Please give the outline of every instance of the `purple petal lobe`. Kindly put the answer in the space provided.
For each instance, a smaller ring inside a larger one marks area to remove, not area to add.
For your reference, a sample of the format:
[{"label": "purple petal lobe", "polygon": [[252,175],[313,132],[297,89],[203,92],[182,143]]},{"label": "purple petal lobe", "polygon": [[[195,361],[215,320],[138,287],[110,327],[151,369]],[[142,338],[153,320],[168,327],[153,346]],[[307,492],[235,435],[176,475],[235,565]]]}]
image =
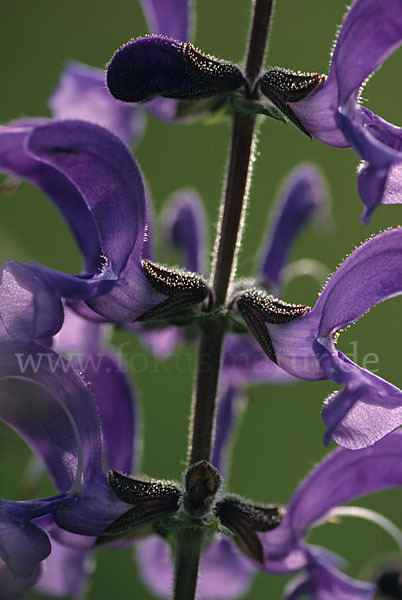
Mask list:
[{"label": "purple petal lobe", "polygon": [[[197,589],[197,595],[200,600],[229,600],[233,598],[239,598],[247,592],[255,569],[251,561],[241,555],[228,540],[221,538],[210,545],[202,556],[199,581]],[[153,593],[164,598],[170,598],[173,582],[174,567],[171,558],[168,544],[161,538],[151,537],[137,548],[137,557],[141,575],[147,585]]]},{"label": "purple petal lobe", "polygon": [[68,547],[52,539],[52,551],[49,557],[44,562],[42,575],[34,589],[41,594],[48,596],[66,596],[74,598],[81,598],[85,590],[85,585],[87,577],[93,572],[94,564],[89,555],[88,550]]},{"label": "purple petal lobe", "polygon": [[115,98],[127,102],[138,102],[148,100],[157,95],[177,99],[197,99],[212,96],[237,89],[243,85],[244,79],[239,69],[232,64],[214,59],[200,53],[189,43],[180,43],[168,38],[158,36],[151,36],[146,38],[140,38],[132,41],[116,52],[109,65],[107,73],[107,84],[111,93]]},{"label": "purple petal lobe", "polygon": [[4,265],[0,275],[0,315],[5,328],[10,336],[18,339],[29,340],[37,338],[45,338],[53,335],[61,328],[63,321],[63,309],[59,293],[50,287],[44,279],[36,277],[34,272],[28,266],[13,261]]},{"label": "purple petal lobe", "polygon": [[279,197],[269,239],[262,250],[260,271],[263,279],[268,285],[276,291],[280,285],[280,278],[281,272],[286,263],[292,244],[310,219],[317,217],[326,207],[328,195],[325,182],[320,171],[312,165],[305,164],[296,168],[286,180]]},{"label": "purple petal lobe", "polygon": [[274,531],[261,535],[264,544],[267,570],[269,570],[271,561],[285,560],[286,556],[299,548],[301,541],[311,526],[322,519],[334,507],[364,495],[381,490],[400,486],[402,481],[402,468],[400,458],[402,451],[402,435],[400,431],[392,433],[371,447],[360,450],[337,449],[329,455],[316,467],[299,487],[289,503],[286,514],[280,526]]},{"label": "purple petal lobe", "polygon": [[184,259],[184,265],[187,270],[200,273],[205,272],[205,258],[204,253],[207,246],[206,239],[206,218],[203,206],[200,198],[196,192],[192,190],[183,190],[175,194],[164,211],[161,221],[162,230],[167,232],[168,241],[175,247],[183,253]]},{"label": "purple petal lobe", "polygon": [[365,162],[359,172],[358,177],[358,188],[360,197],[366,206],[362,216],[362,221],[367,224],[374,210],[378,204],[398,204],[402,202],[401,197],[402,184],[401,177],[402,145],[402,130],[388,123],[365,108],[357,107],[353,120],[341,112],[336,113],[336,121],[350,144]]},{"label": "purple petal lobe", "polygon": [[294,600],[305,597],[307,593],[309,597],[325,600],[370,600],[374,595],[377,587],[371,583],[361,582],[353,579],[341,573],[320,553],[311,551],[309,554],[309,560],[307,570],[307,575],[300,578],[292,582],[286,587],[285,594],[286,600]]},{"label": "purple petal lobe", "polygon": [[193,5],[193,0],[140,0],[149,26],[150,32],[154,34],[160,34],[183,41],[189,41],[192,37]]},{"label": "purple petal lobe", "polygon": [[374,374],[356,365],[339,352],[333,352],[323,351],[328,355],[321,362],[326,370],[331,369],[331,378],[337,382],[345,384],[345,388],[341,391],[334,394],[327,400],[322,413],[323,418],[328,430],[325,440],[329,442],[331,437],[341,446],[352,449],[358,449],[372,445],[402,424],[402,391]]},{"label": "purple petal lobe", "polygon": [[116,102],[107,91],[104,80],[104,71],[78,62],[69,62],[62,74],[57,88],[48,101],[53,115],[57,119],[78,119],[93,122],[106,128],[116,135],[127,145],[136,143],[143,134],[145,123],[144,113],[135,108]]},{"label": "purple petal lobe", "polygon": [[40,576],[41,574],[41,570],[38,566],[36,570],[29,578],[23,578],[15,576],[0,557],[0,588],[2,592],[2,599],[7,600],[16,600],[21,597],[24,591],[33,586]]},{"label": "purple petal lobe", "polygon": [[[5,521],[0,517],[0,557],[7,565],[14,576],[27,579],[33,577],[37,572],[40,562],[44,560],[49,554],[51,550],[50,542],[46,533],[41,529],[32,523],[10,518]],[[3,511],[0,503],[0,515]]]}]

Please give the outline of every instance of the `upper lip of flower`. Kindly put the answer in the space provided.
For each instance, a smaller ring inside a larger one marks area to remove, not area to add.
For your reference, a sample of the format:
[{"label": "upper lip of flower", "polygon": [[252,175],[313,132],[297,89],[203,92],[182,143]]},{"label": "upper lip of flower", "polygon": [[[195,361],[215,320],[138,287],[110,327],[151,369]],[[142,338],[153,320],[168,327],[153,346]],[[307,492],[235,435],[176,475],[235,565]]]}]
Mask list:
[{"label": "upper lip of flower", "polygon": [[[0,163],[2,169],[28,177],[49,194],[68,222],[86,259],[87,274],[77,276],[64,274],[38,265],[24,265],[11,260],[3,269],[0,291],[0,309],[5,326],[9,334],[23,339],[42,338],[55,334],[61,328],[63,312],[60,302],[61,297],[87,301],[91,308],[107,320],[118,322],[131,322],[170,297],[157,291],[149,282],[143,271],[141,257],[143,249],[147,210],[144,187],[139,169],[128,150],[114,135],[94,124],[78,121],[56,121],[25,127],[2,128],[1,132]],[[19,312],[10,303],[10,293],[19,299]]]}]

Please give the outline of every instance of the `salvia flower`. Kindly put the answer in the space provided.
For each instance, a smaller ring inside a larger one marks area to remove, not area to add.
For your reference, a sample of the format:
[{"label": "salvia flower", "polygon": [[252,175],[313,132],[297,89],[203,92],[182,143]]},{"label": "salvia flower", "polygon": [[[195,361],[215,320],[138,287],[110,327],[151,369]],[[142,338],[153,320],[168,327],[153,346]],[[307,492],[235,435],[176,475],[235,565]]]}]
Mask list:
[{"label": "salvia flower", "polygon": [[40,265],[29,265],[11,260],[3,266],[0,288],[0,314],[9,335],[23,339],[45,338],[58,332],[63,322],[62,297],[83,307],[82,311],[89,312],[84,302],[105,320],[128,323],[136,319],[170,311],[176,303],[181,306],[191,304],[195,296],[200,303],[208,293],[206,284],[196,275],[167,270],[142,259],[144,241],[147,225],[147,207],[145,190],[140,172],[134,160],[122,142],[107,130],[91,123],[80,121],[57,121],[28,126],[21,124],[0,129],[0,167],[3,171],[28,178],[49,195],[71,228],[85,260],[85,273],[78,275],[71,275],[52,270]]},{"label": "salvia flower", "polygon": [[[340,147],[352,147],[364,161],[358,173],[358,187],[361,198],[365,205],[362,219],[366,224],[377,204],[393,204],[401,202],[400,170],[401,159],[401,129],[385,121],[360,104],[361,87],[369,77],[402,42],[402,0],[356,0],[350,7],[337,38],[327,79],[310,92],[305,98],[294,101],[289,105],[293,114],[312,136],[329,145]],[[260,91],[269,93],[272,70],[261,76]]]},{"label": "salvia flower", "polygon": [[308,380],[330,379],[344,387],[328,399],[323,410],[323,417],[328,429],[326,442],[332,437],[340,445],[355,449],[371,445],[402,424],[402,390],[357,365],[336,349],[335,342],[340,331],[357,320],[376,304],[401,293],[402,269],[402,237],[400,228],[386,231],[373,237],[352,252],[338,268],[325,286],[312,310],[307,307],[282,304],[263,291],[253,287],[237,297],[236,305],[267,355],[283,369],[294,376]]},{"label": "salvia flower", "polygon": [[337,449],[326,457],[308,476],[298,488],[287,506],[287,512],[280,526],[273,532],[262,534],[264,549],[265,568],[269,572],[285,574],[305,570],[302,576],[290,584],[285,597],[294,600],[306,594],[314,600],[324,598],[328,600],[360,600],[372,598],[375,592],[375,585],[356,581],[339,572],[336,567],[337,559],[326,550],[306,544],[305,539],[310,529],[317,524],[323,522],[335,507],[367,494],[377,491],[401,486],[400,455],[402,451],[402,436],[400,431],[391,434],[370,448],[358,450]]}]

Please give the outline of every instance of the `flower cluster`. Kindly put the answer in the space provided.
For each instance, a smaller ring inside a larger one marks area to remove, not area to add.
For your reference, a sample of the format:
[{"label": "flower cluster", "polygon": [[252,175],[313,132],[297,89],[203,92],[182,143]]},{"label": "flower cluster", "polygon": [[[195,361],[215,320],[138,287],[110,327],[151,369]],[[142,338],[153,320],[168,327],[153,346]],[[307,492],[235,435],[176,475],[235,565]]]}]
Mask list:
[{"label": "flower cluster", "polygon": [[[206,264],[207,220],[201,199],[193,189],[180,190],[167,204],[158,221],[165,246],[154,250],[155,229],[151,196],[129,147],[144,135],[146,113],[173,122],[191,121],[206,111],[234,119],[231,160],[250,129],[248,152],[252,148],[255,122],[267,116],[290,121],[306,135],[337,148],[352,147],[363,161],[358,173],[358,190],[365,207],[362,219],[366,224],[378,204],[402,204],[400,130],[362,106],[360,96],[364,82],[402,41],[402,0],[355,0],[345,17],[333,51],[328,76],[272,67],[252,79],[249,70],[200,52],[190,43],[193,7],[189,0],[140,0],[153,35],[133,40],[113,54],[105,75],[89,66],[70,62],[49,102],[54,118],[18,120],[0,127],[0,170],[12,181],[23,179],[33,183],[54,204],[71,231],[83,258],[83,272],[72,274],[11,259],[3,264],[0,277],[0,418],[28,444],[49,475],[56,492],[48,497],[20,501],[0,498],[0,598],[17,600],[30,588],[48,596],[82,597],[94,564],[94,552],[101,544],[121,548],[134,545],[142,579],[157,597],[216,599],[238,598],[246,594],[255,572],[298,576],[285,587],[284,597],[290,600],[308,596],[314,600],[363,600],[373,598],[382,583],[356,581],[341,572],[339,557],[306,541],[310,530],[333,516],[354,513],[338,506],[374,492],[402,486],[402,390],[347,358],[336,346],[339,334],[379,303],[402,294],[402,231],[396,227],[376,234],[352,251],[328,279],[326,266],[316,259],[290,260],[292,245],[311,222],[323,224],[330,211],[328,187],[319,169],[305,162],[291,172],[281,190],[254,270],[246,280],[235,275],[242,218],[230,220],[231,202],[243,180],[242,203],[247,196],[250,164],[229,171],[211,274]],[[322,413],[326,429],[324,441],[339,444],[308,475],[285,504],[261,504],[232,493],[226,481],[228,448],[250,383],[295,385],[300,381],[330,380],[340,388],[326,399]],[[122,360],[109,340],[114,328],[124,329],[163,361],[180,346],[201,340],[194,399],[189,460],[181,482],[136,475],[140,437],[137,397]],[[306,274],[322,289],[313,307],[283,300],[285,283]],[[217,301],[218,261],[229,264],[230,275],[224,301]],[[166,265],[164,249],[173,249],[181,258],[182,266]],[[402,535],[380,515],[371,517],[400,541]],[[256,14],[272,3],[256,0]],[[400,597],[402,587],[397,579],[392,597]],[[233,238],[232,250],[220,241]],[[254,18],[253,33],[262,25]]]}]

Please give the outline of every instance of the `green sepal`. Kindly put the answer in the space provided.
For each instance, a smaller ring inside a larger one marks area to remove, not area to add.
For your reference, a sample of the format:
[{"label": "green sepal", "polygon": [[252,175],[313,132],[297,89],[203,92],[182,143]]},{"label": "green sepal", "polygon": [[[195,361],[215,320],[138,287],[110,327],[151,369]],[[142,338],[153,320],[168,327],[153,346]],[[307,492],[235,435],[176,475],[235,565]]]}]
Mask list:
[{"label": "green sepal", "polygon": [[248,100],[241,95],[242,94],[234,93],[230,97],[230,101],[232,106],[235,111],[245,114],[254,116],[259,114],[270,117],[283,122],[286,123],[287,121],[286,117],[282,114],[280,110],[273,106],[265,106],[258,102],[254,101]]}]

